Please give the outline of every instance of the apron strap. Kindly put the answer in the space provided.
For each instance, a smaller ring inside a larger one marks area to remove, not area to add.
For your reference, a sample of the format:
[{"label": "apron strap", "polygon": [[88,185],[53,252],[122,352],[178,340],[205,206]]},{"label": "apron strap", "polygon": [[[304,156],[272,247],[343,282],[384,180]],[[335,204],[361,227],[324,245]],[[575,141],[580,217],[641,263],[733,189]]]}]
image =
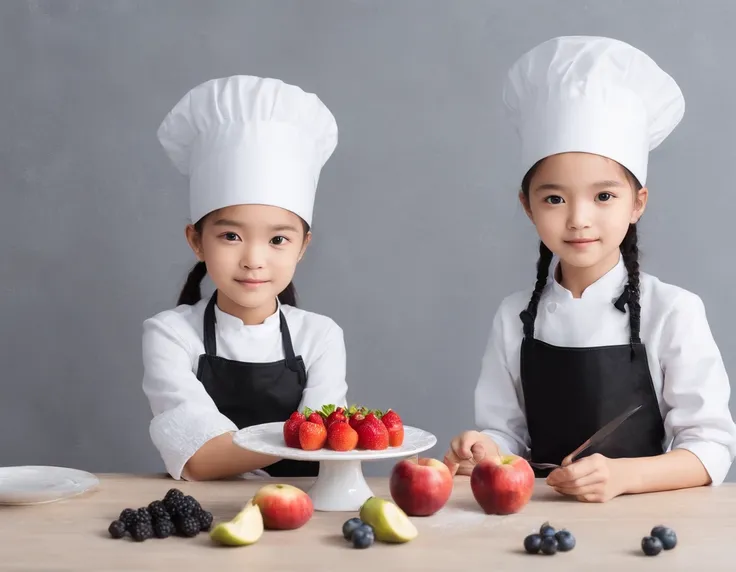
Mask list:
[{"label": "apron strap", "polygon": [[205,353],[210,356],[216,356],[216,341],[215,324],[216,320],[215,311],[215,306],[217,295],[217,291],[215,291],[212,296],[205,310],[203,327],[204,333],[204,343]]},{"label": "apron strap", "polygon": [[293,347],[289,329],[284,314],[280,310],[280,325],[283,349],[284,349],[285,358],[290,361],[295,359],[295,355]]},{"label": "apron strap", "polygon": [[[204,331],[204,348],[207,355],[213,356],[217,355],[215,326],[216,322],[215,307],[217,295],[217,291],[214,292],[205,310],[203,327]],[[294,371],[298,371],[298,361],[296,358],[289,329],[283,312],[279,311],[281,337],[285,357],[288,367]]]}]

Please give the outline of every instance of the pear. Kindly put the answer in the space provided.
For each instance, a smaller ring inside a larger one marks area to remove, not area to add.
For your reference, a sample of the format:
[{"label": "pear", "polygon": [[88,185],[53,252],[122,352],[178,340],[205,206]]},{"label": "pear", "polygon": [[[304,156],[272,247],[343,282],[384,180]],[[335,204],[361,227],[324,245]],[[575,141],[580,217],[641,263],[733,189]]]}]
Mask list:
[{"label": "pear", "polygon": [[361,506],[359,514],[361,520],[373,528],[376,539],[383,542],[402,543],[412,540],[418,536],[418,531],[405,512],[392,502],[376,497],[371,497]]},{"label": "pear", "polygon": [[210,537],[217,542],[229,546],[244,546],[253,544],[259,540],[263,533],[264,529],[263,521],[259,506],[254,504],[251,499],[245,506],[231,521],[219,523],[210,533]]}]

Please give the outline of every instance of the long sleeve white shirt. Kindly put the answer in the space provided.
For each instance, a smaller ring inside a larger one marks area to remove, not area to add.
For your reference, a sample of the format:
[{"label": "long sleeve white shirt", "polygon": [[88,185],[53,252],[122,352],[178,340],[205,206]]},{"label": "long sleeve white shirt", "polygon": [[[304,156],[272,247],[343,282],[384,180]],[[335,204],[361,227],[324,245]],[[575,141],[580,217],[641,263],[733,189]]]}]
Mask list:
[{"label": "long sleeve white shirt", "polygon": [[[646,273],[640,273],[641,339],[646,348],[651,376],[665,427],[664,450],[680,448],[689,450],[701,460],[714,485],[722,484],[736,455],[736,428],[729,409],[730,385],[721,355],[711,332],[702,300],[697,295],[679,287],[667,284]],[[505,451],[528,457],[530,442],[524,410],[524,398],[520,377],[520,350],[524,332],[519,314],[528,305],[532,289],[509,295],[501,304],[494,318],[475,393],[475,413],[477,427],[488,435]],[[622,313],[613,306],[625,286],[628,277],[622,258],[612,270],[585,290],[581,298],[576,298],[555,280],[556,258],[550,269],[548,282],[540,300],[535,327],[535,337],[543,342],[564,347],[582,347],[628,344],[630,334],[628,313]]]},{"label": "long sleeve white shirt", "polygon": [[[182,471],[187,462],[201,446],[214,437],[238,429],[232,421],[221,413],[196,376],[199,357],[205,352],[203,338],[203,316],[208,300],[204,299],[192,306],[183,305],[160,313],[144,321],[142,342],[144,374],[142,386],[150,404],[153,416],[150,426],[150,435],[170,475],[175,479],[186,478]],[[325,404],[346,405],[346,352],[342,329],[331,318],[279,303],[288,324],[295,353],[303,358],[307,375],[307,382],[299,408],[319,409]],[[225,313],[215,306],[216,320],[217,355],[231,360],[259,363],[284,359],[278,310],[260,325],[245,325],[239,318]]]}]

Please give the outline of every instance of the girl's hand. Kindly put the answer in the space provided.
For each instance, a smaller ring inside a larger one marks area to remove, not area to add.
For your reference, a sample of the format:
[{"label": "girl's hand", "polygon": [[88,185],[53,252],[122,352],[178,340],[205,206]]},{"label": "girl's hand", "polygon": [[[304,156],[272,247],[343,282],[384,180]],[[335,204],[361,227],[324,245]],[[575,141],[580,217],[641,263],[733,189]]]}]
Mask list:
[{"label": "girl's hand", "polygon": [[452,475],[457,475],[470,476],[476,464],[482,460],[488,455],[500,455],[498,447],[488,436],[476,431],[467,431],[453,439],[447,452],[444,458],[444,462],[448,467]]},{"label": "girl's hand", "polygon": [[556,469],[548,475],[546,482],[559,493],[575,497],[578,501],[589,502],[605,502],[625,492],[625,473],[617,463],[617,459],[611,459],[597,453],[571,463],[569,456],[563,460],[561,468]]}]

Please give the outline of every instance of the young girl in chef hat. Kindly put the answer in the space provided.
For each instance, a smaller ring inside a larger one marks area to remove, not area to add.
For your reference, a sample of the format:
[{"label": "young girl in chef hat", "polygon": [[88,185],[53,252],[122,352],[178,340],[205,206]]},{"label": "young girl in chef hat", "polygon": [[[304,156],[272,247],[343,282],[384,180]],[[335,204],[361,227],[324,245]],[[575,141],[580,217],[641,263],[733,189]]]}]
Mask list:
[{"label": "young girl in chef hat", "polygon": [[[535,287],[507,297],[496,312],[475,395],[476,422],[480,431],[467,431],[454,439],[444,459],[453,472],[467,475],[483,456],[513,453],[536,463],[562,464],[562,468],[534,471],[558,492],[581,500],[603,502],[620,495],[722,483],[736,454],[736,429],[729,410],[730,383],[708,323],[702,301],[697,295],[639,271],[636,224],[645,210],[648,154],[674,130],[684,114],[684,100],[678,85],[644,53],[618,40],[595,37],[559,37],[541,44],[519,59],[509,70],[503,98],[521,138],[521,203],[541,238]],[[605,424],[635,406],[640,406],[607,440],[571,461],[569,454]]]},{"label": "young girl in chef hat", "polygon": [[[317,96],[275,79],[236,76],[208,81],[194,88],[170,111],[157,132],[161,143],[178,170],[188,177],[191,218],[185,236],[199,261],[193,268],[180,295],[178,307],[161,312],[143,323],[143,387],[152,408],[151,436],[171,477],[199,480],[229,477],[263,469],[270,477],[316,475],[317,464],[289,461],[250,452],[232,444],[233,433],[243,427],[269,422],[285,421],[293,411],[306,407],[319,410],[324,404],[346,405],[346,350],[342,330],[332,319],[296,308],[292,276],[310,241],[313,204],[320,171],[338,144],[335,118]],[[201,299],[200,282],[207,273],[217,289],[209,299]]]}]

